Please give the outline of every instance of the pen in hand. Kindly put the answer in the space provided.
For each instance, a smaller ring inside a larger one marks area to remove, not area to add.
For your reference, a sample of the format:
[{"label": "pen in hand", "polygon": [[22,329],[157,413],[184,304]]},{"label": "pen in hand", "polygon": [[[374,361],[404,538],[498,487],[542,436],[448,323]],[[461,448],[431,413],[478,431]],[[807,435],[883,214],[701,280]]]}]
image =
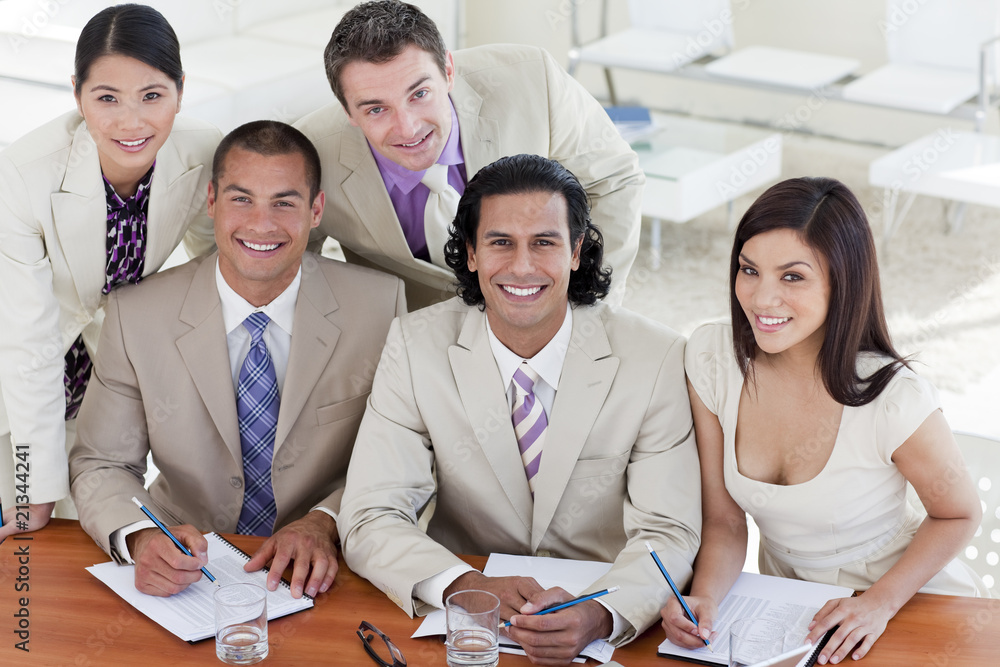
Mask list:
[{"label": "pen in hand", "polygon": [[[698,623],[692,611],[685,601],[680,591],[666,570],[655,551],[647,540],[645,545],[663,576],[666,580],[676,598],[680,603],[687,618],[697,627]],[[709,640],[702,637],[705,646],[712,650]]]},{"label": "pen in hand", "polygon": [[[542,610],[532,615],[537,616],[546,614],[561,610],[589,600],[595,599],[619,590],[620,586],[616,586],[596,592],[581,596],[568,601]],[[499,625],[500,629],[511,627],[511,622],[507,621]]]},{"label": "pen in hand", "polygon": [[[132,500],[147,516],[174,544],[183,553],[188,556],[194,557],[191,551],[178,540],[161,521],[158,520],[137,498],[133,496]],[[201,571],[211,582],[216,583],[216,578],[208,571],[206,567],[200,567]]]}]

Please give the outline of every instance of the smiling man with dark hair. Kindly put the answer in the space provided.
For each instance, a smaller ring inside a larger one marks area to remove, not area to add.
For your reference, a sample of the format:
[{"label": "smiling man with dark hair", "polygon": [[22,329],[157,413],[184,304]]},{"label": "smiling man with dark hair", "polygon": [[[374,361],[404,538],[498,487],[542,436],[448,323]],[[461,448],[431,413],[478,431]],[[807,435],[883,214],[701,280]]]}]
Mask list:
[{"label": "smiling man with dark hair", "polygon": [[[293,564],[292,595],[315,594],[329,589],[337,570],[335,521],[351,452],[370,388],[370,377],[392,319],[406,310],[402,284],[396,277],[304,253],[309,235],[321,218],[326,195],[317,189],[321,168],[313,145],[293,127],[272,121],[258,121],[238,127],[219,144],[207,202],[219,251],[148,279],[134,289],[120,289],[110,294],[100,345],[102,353],[80,415],[77,439],[70,456],[71,487],[83,528],[119,563],[135,562],[135,587],[146,594],[173,595],[200,578],[207,543],[201,534],[210,530],[268,536],[246,567],[255,571],[271,561],[268,583],[273,590],[287,565]],[[185,556],[130,502],[133,495],[173,527],[173,532],[196,556]],[[147,492],[143,478],[149,452],[160,473]]]},{"label": "smiling man with dark hair", "polygon": [[[501,600],[501,617],[513,620],[508,633],[522,644],[534,663],[565,664],[595,638],[625,643],[658,619],[658,605],[667,595],[643,543],[652,543],[681,587],[687,583],[698,547],[701,521],[699,470],[683,368],[684,339],[666,327],[601,302],[609,287],[600,232],[590,223],[583,186],[558,162],[537,156],[519,155],[501,159],[476,174],[464,192],[448,245],[448,263],[461,272],[461,296],[400,318],[392,325],[351,462],[339,521],[346,562],[411,615],[441,606],[448,593],[469,588],[493,591]],[[538,618],[531,614],[570,597],[563,589],[543,590],[533,578],[489,578],[467,566],[456,554],[488,554],[494,552],[612,561],[612,570],[588,590],[620,586],[616,593]],[[417,524],[417,517],[436,492],[436,505],[425,534]]]},{"label": "smiling man with dark hair", "polygon": [[638,250],[643,177],[637,158],[595,99],[541,48],[515,45],[492,45],[449,52],[436,26],[418,7],[396,0],[378,0],[359,4],[346,13],[333,32],[325,54],[326,72],[337,101],[304,117],[296,124],[316,145],[323,162],[323,186],[330,196],[319,231],[339,241],[349,261],[373,265],[404,278],[411,309],[431,304],[451,297],[453,278],[442,254],[455,206],[469,179],[480,169],[506,154],[535,153],[552,157],[578,176],[591,201],[594,221],[606,238],[605,258],[615,274],[617,288],[611,299],[620,304],[626,279]]}]

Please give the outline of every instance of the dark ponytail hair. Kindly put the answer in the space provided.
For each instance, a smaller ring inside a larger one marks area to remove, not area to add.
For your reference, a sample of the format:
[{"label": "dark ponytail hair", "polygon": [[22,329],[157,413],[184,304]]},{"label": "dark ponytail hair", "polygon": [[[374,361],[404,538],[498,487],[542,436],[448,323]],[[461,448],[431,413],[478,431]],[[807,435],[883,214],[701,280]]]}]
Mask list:
[{"label": "dark ponytail hair", "polygon": [[184,72],[181,63],[179,42],[173,29],[164,17],[156,10],[149,6],[137,4],[121,4],[104,9],[89,20],[82,30],[76,47],[75,64],[75,85],[77,94],[89,76],[91,67],[98,58],[109,55],[122,55],[136,59],[162,72],[174,82],[179,93],[182,89]]}]

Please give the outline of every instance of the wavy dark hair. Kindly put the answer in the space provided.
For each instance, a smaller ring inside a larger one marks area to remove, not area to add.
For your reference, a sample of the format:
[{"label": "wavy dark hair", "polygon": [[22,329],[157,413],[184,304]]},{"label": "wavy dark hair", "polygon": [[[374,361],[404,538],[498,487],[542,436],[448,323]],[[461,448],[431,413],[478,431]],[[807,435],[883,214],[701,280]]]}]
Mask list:
[{"label": "wavy dark hair", "polygon": [[522,154],[501,158],[480,170],[469,182],[460,200],[455,220],[449,231],[449,239],[445,246],[445,258],[448,265],[456,273],[457,293],[467,305],[484,307],[485,303],[477,274],[468,269],[468,246],[476,247],[477,234],[482,198],[490,196],[542,192],[562,194],[566,202],[571,247],[582,238],[579,268],[571,273],[568,288],[568,299],[574,306],[591,305],[608,294],[611,282],[611,268],[602,266],[604,245],[602,233],[591,221],[587,193],[576,177],[558,162],[537,155]]},{"label": "wavy dark hair", "polygon": [[82,85],[89,77],[91,67],[97,59],[107,55],[122,55],[136,59],[162,72],[174,82],[178,91],[182,90],[184,73],[181,62],[178,38],[167,20],[155,8],[138,4],[122,4],[106,8],[90,19],[83,28],[77,41],[75,57],[75,93],[79,96]]},{"label": "wavy dark hair", "polygon": [[359,4],[348,11],[335,28],[323,54],[327,77],[333,92],[344,108],[348,107],[340,80],[344,68],[349,64],[356,61],[379,64],[391,61],[411,45],[416,46],[432,56],[442,74],[446,75],[446,45],[435,23],[414,5],[396,0],[376,0]]},{"label": "wavy dark hair", "polygon": [[[756,235],[776,229],[791,229],[798,232],[803,242],[823,256],[828,264],[830,292],[825,335],[817,361],[826,390],[840,404],[855,407],[870,403],[882,392],[900,367],[907,365],[906,360],[893,348],[884,314],[874,239],[863,208],[850,190],[833,178],[795,178],[778,183],[767,190],[748,209],[736,229],[730,264],[730,298],[734,351],[743,375],[753,377],[753,365],[758,349],[751,325],[736,296],[735,285],[740,266],[740,254],[746,242]],[[857,358],[860,352],[876,352],[893,360],[868,377],[860,377],[857,371]]]}]

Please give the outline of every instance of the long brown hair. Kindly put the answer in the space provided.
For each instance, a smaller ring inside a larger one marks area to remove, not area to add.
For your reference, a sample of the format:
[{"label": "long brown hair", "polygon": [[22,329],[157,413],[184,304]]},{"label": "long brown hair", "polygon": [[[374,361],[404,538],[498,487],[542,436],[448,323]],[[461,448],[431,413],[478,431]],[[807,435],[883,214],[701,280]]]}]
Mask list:
[{"label": "long brown hair", "polygon": [[[824,257],[829,268],[830,296],[825,336],[818,358],[819,369],[826,389],[837,402],[847,406],[862,406],[874,400],[906,361],[892,346],[883,308],[874,240],[863,208],[847,187],[832,178],[794,178],[774,185],[759,197],[746,212],[736,229],[730,267],[730,298],[734,352],[743,375],[753,377],[753,365],[758,349],[751,326],[736,296],[735,286],[740,264],[739,257],[745,243],[754,236],[775,229],[797,230],[804,242]],[[861,377],[857,370],[857,358],[860,352],[876,352],[892,360],[868,377]]]}]

